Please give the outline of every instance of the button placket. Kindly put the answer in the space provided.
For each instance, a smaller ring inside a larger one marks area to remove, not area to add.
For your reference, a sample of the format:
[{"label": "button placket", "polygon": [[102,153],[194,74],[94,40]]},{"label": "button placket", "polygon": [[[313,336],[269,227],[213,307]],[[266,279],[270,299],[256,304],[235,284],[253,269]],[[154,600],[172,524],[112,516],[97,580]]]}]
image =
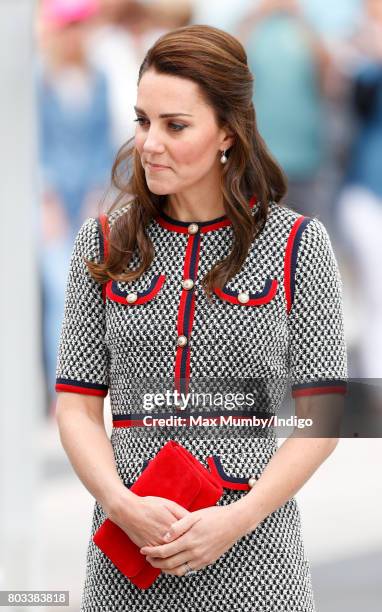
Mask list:
[{"label": "button placket", "polygon": [[[195,283],[197,276],[199,253],[201,237],[200,229],[198,223],[191,223],[188,227],[188,236],[183,267],[183,278],[181,282],[181,291],[178,312],[177,327],[178,335],[176,343],[175,372],[175,385],[178,391],[187,393],[187,391],[190,374],[190,337],[193,323],[195,300]],[[179,386],[179,380],[182,388]]]}]

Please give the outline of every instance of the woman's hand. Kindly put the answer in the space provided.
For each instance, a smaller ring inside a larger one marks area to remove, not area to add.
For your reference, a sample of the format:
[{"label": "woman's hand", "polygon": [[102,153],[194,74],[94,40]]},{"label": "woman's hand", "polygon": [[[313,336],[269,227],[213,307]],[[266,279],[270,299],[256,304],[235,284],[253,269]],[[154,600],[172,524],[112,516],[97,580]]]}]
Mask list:
[{"label": "woman's hand", "polygon": [[140,552],[145,555],[148,562],[154,567],[161,568],[164,573],[173,574],[179,576],[184,575],[186,569],[184,565],[187,561],[192,569],[198,570],[214,562],[236,542],[246,531],[240,521],[234,503],[226,506],[213,506],[189,513],[172,524],[168,537],[164,539],[167,543],[155,546],[145,546],[141,548]]},{"label": "woman's hand", "polygon": [[140,496],[136,495],[133,500],[130,498],[120,505],[118,510],[110,514],[109,518],[127,533],[127,534],[134,543],[141,547],[145,545],[158,545],[166,542],[164,536],[174,522],[191,513],[180,505],[173,501],[157,496]]}]

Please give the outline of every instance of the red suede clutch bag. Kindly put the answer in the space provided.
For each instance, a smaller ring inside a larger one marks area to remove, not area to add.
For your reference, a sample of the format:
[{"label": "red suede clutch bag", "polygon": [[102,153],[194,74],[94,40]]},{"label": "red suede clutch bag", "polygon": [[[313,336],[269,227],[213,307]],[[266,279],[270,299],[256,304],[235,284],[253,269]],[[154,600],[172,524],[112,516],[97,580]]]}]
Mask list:
[{"label": "red suede clutch bag", "polygon": [[[196,459],[194,455],[177,442],[170,439],[159,451],[154,458],[149,461],[147,466],[130,488],[135,494],[142,496],[161,496],[176,502],[188,510],[193,511],[210,506],[215,505],[223,492],[223,488],[221,484],[210,471]],[[122,573],[141,589],[148,588],[162,571],[158,568],[154,568],[140,552],[140,547],[135,544],[123,530],[109,519],[106,519],[92,537],[94,542]]]}]

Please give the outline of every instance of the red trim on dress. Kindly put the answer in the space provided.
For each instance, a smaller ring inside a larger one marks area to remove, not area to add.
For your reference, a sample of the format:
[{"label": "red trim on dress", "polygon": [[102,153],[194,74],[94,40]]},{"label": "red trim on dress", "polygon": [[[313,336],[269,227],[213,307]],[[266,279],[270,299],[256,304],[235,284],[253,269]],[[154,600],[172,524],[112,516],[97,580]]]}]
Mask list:
[{"label": "red trim on dress", "polygon": [[[178,310],[177,327],[177,332],[178,336],[183,335],[187,335],[188,342],[185,347],[176,346],[175,367],[175,389],[180,393],[180,378],[185,379],[185,383],[187,388],[182,391],[187,394],[188,388],[188,383],[190,376],[190,351],[189,342],[194,318],[195,306],[195,286],[191,289],[182,288]],[[197,277],[198,266],[200,250],[200,238],[198,238],[199,242],[197,247],[193,274],[191,274],[191,257],[194,247],[194,243],[197,238],[196,235],[190,235],[187,245],[184,261],[183,272],[183,280],[191,278],[195,281]],[[185,334],[185,311],[187,299],[188,299],[191,291],[191,303],[188,324],[188,334]],[[186,363],[184,375],[182,377],[181,367],[183,354],[183,350],[187,350]]]},{"label": "red trim on dress", "polygon": [[57,383],[55,386],[55,391],[61,391],[78,393],[82,394],[106,397],[108,390],[96,389],[85,387],[81,387],[74,385],[67,384],[61,383]]},{"label": "red trim on dress", "polygon": [[320,394],[328,394],[333,393],[342,394],[346,394],[347,390],[347,385],[343,386],[339,385],[340,386],[330,386],[310,387],[306,387],[302,389],[298,389],[292,390],[292,397],[309,396]]},{"label": "red trim on dress", "polygon": [[[103,236],[104,261],[106,261],[108,257],[109,251],[109,241],[110,229],[108,220],[108,216],[105,214],[101,214],[99,217],[100,222]],[[102,288],[102,296],[104,303],[106,300],[106,283],[103,283]]]},{"label": "red trim on dress", "polygon": [[227,293],[222,289],[218,288],[219,287],[214,288],[214,292],[222,299],[236,305],[243,306],[255,306],[268,303],[275,297],[277,291],[278,283],[277,279],[273,279],[269,292],[265,296],[258,298],[253,298],[244,303],[240,302],[237,296],[234,296]]},{"label": "red trim on dress", "polygon": [[[205,224],[205,222],[199,222],[195,221],[185,222],[177,221],[173,219],[171,220],[166,218],[159,213],[155,218],[155,219],[160,225],[166,229],[180,233],[188,234],[188,227],[191,223],[195,223],[199,226],[198,233],[204,233],[215,230],[232,225],[231,220],[225,215],[220,218],[217,221]],[[257,201],[257,196],[255,195],[249,199],[249,206],[252,210]]]},{"label": "red trim on dress", "polygon": [[113,427],[117,428],[128,427],[134,427],[138,426],[139,427],[144,426],[144,422],[143,419],[125,419],[123,420],[113,420]]},{"label": "red trim on dress", "polygon": [[285,253],[284,262],[284,281],[285,293],[287,305],[287,313],[289,314],[292,306],[291,287],[291,268],[293,247],[296,234],[300,225],[304,221],[305,217],[301,215],[294,223],[288,237]]},{"label": "red trim on dress", "polygon": [[112,279],[105,283],[106,287],[106,296],[113,301],[121,303],[128,306],[134,306],[139,305],[145,303],[150,300],[159,292],[163,285],[165,281],[166,277],[165,275],[160,275],[157,280],[154,286],[149,293],[142,296],[141,297],[137,291],[137,299],[134,303],[129,303],[124,296],[121,296],[113,292],[113,288],[112,287],[113,283]]}]

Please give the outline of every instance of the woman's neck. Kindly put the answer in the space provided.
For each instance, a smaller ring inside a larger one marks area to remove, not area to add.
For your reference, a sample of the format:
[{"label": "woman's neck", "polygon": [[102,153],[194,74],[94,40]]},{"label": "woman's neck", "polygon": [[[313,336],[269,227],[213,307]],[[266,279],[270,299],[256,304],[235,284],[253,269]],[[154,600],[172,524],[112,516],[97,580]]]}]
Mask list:
[{"label": "woman's neck", "polygon": [[169,194],[163,208],[164,212],[174,219],[185,222],[192,221],[198,221],[202,222],[217,218],[226,214],[224,207],[222,195],[209,198],[198,198],[182,195],[184,194]]}]

